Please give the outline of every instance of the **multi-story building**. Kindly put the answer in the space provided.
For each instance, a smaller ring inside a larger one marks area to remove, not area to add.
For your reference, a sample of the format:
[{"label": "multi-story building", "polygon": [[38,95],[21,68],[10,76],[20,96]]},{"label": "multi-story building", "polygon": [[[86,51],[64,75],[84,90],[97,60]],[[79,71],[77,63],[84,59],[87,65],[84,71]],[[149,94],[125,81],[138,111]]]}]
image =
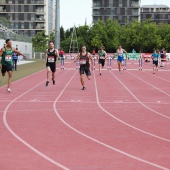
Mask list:
[{"label": "multi-story building", "polygon": [[141,0],[93,0],[93,22],[96,22],[98,19],[106,21],[106,20],[110,19],[114,20],[114,19],[118,20],[120,24],[126,24],[126,23],[131,21],[134,19],[140,21],[140,6]]},{"label": "multi-story building", "polygon": [[157,23],[163,22],[164,23],[169,23],[170,25],[170,8],[168,6],[164,5],[145,5],[141,7],[141,19],[142,21],[147,19],[151,19],[153,21]]},{"label": "multi-story building", "polygon": [[50,34],[54,29],[54,14],[53,16],[54,5],[53,0],[0,0],[0,17],[4,17],[9,20],[11,25],[11,29],[16,32],[31,36],[35,36],[38,32],[40,32],[45,29],[46,33],[46,34]]}]

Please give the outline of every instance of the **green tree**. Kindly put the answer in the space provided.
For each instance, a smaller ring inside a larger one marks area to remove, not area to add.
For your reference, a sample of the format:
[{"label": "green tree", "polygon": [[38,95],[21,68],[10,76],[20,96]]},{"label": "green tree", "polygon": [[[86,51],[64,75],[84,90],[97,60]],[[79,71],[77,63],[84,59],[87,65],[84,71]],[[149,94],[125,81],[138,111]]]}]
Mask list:
[{"label": "green tree", "polygon": [[32,39],[34,50],[35,48],[35,52],[44,52],[48,47],[48,42],[49,38],[45,33],[45,31],[43,31],[36,34],[36,36]]},{"label": "green tree", "polygon": [[6,27],[9,28],[10,28],[10,22],[4,17],[0,17],[0,24],[1,24]]}]

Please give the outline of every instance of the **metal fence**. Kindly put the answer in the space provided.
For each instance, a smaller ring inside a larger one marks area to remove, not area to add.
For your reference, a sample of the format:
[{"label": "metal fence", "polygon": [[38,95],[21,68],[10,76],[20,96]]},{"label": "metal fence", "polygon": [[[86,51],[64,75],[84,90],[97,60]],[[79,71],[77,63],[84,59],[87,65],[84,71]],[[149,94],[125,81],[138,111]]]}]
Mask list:
[{"label": "metal fence", "polygon": [[28,42],[32,42],[32,37],[28,36],[29,35],[20,34],[16,33],[10,29],[8,29],[2,25],[0,23],[0,39],[10,39],[14,41],[19,41]]}]

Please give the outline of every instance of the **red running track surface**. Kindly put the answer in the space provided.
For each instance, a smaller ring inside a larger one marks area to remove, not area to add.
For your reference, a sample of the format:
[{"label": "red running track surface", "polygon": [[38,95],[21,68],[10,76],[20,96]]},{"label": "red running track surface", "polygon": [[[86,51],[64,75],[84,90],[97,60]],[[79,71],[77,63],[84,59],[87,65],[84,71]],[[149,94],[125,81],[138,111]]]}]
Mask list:
[{"label": "red running track surface", "polygon": [[137,70],[137,64],[129,64],[126,71],[119,75],[115,64],[113,71],[104,70],[100,77],[97,70],[92,73],[92,77],[89,82],[85,77],[86,91],[81,91],[81,86],[79,80],[79,73],[74,64],[67,64],[65,70],[57,70],[55,87],[50,81],[49,87],[45,87],[45,80],[46,70],[42,71],[15,82],[12,86],[12,93],[5,93],[5,87],[0,88],[0,112],[1,116],[0,123],[1,138],[0,143],[0,170],[23,170],[27,169],[36,170],[47,170],[68,169],[79,170],[83,169],[90,170],[150,170],[162,169],[166,170],[170,169],[170,93],[169,89],[170,85],[170,80],[167,76],[170,72],[169,70],[158,71],[156,75],[152,74],[151,66],[145,64],[142,72]]}]

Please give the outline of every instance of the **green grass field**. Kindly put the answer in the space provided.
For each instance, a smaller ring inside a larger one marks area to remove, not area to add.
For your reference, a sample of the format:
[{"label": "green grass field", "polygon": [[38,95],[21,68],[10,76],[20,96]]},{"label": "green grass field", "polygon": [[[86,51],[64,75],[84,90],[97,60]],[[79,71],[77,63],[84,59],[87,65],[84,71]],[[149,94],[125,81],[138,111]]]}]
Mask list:
[{"label": "green grass field", "polygon": [[[18,66],[17,71],[14,71],[13,74],[13,80],[11,81],[15,81],[22,78],[26,76],[28,76],[32,74],[42,70],[45,69],[45,63],[41,60],[31,60],[34,61],[34,62],[26,64],[20,65]],[[2,77],[2,74],[0,77],[0,86],[6,85],[7,84],[7,80],[8,76],[7,73],[5,77]]]}]

